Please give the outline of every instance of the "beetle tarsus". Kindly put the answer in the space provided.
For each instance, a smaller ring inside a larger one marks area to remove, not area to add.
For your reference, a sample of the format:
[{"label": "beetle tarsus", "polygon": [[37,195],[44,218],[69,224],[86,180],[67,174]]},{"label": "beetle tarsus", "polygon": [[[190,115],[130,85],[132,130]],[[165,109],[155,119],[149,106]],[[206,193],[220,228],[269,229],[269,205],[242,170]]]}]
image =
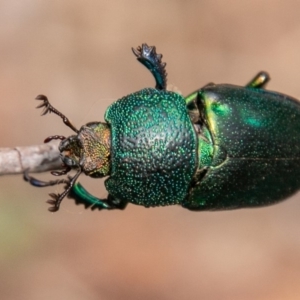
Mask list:
[{"label": "beetle tarsus", "polygon": [[151,72],[155,79],[156,83],[156,89],[162,90],[166,90],[167,80],[167,74],[165,69],[166,63],[161,62],[162,56],[162,55],[156,53],[156,47],[154,46],[149,46],[146,44],[142,44],[142,46],[138,46],[136,49],[132,47],[132,50],[138,61],[140,62]]},{"label": "beetle tarsus", "polygon": [[60,194],[50,193],[49,196],[53,199],[47,200],[47,203],[53,205],[47,209],[51,212],[55,212],[59,210],[61,202],[70,191],[78,178],[82,171],[80,168],[75,175],[76,176],[71,177],[69,176],[65,183],[66,183],[65,190]]},{"label": "beetle tarsus", "polygon": [[60,203],[62,200],[62,199],[58,202],[60,196],[61,196],[60,194],[50,193],[49,195],[52,199],[46,201],[46,203],[51,204],[49,205],[53,205],[48,208],[48,211],[53,212],[55,212],[59,210]]},{"label": "beetle tarsus", "polygon": [[[67,179],[63,179],[51,181],[42,181],[33,177],[28,174],[29,170],[25,170],[23,176],[24,180],[28,182],[32,185],[36,187],[42,187],[53,186],[59,184],[66,184],[65,189],[61,194],[50,193],[49,196],[53,199],[51,199],[46,202],[52,205],[53,206],[49,208],[49,211],[54,212],[58,211],[61,203],[65,196],[69,193],[82,171],[80,168],[73,178],[69,176]],[[69,168],[66,168],[66,169],[56,174],[61,173],[60,175],[66,174],[63,172],[69,171]]]},{"label": "beetle tarsus", "polygon": [[75,132],[77,133],[79,132],[69,120],[66,116],[53,107],[49,102],[48,98],[44,95],[39,95],[34,99],[38,100],[42,100],[44,102],[36,107],[39,108],[44,108],[44,110],[42,113],[42,115],[44,115],[52,112],[61,117],[65,125],[66,125],[70,128]]}]

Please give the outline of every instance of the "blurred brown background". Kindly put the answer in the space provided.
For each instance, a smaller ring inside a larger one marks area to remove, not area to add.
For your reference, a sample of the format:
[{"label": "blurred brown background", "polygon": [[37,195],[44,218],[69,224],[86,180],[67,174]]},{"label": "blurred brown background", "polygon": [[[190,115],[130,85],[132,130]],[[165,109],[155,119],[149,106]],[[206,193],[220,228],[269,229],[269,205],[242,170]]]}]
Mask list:
[{"label": "blurred brown background", "polygon": [[[291,0],[245,1],[233,0],[203,1],[163,0],[141,1],[110,1],[0,0],[0,121],[1,147],[25,146],[41,143],[45,137],[54,134],[68,135],[72,133],[57,116],[49,115],[41,118],[34,99],[37,94],[45,93],[53,105],[70,117],[77,126],[92,120],[102,120],[106,107],[118,98],[155,83],[149,72],[135,60],[130,48],[144,42],[157,46],[158,53],[164,53],[169,81],[186,94],[210,82],[245,85],[259,70],[267,70],[273,78],[267,87],[300,98],[300,2]],[[299,194],[286,202],[268,208],[222,212],[191,212],[178,207],[155,208],[149,209],[128,204],[126,211],[92,212],[74,204],[71,200],[64,201],[60,211],[54,214],[48,213],[47,194],[54,189],[36,189],[23,182],[21,176],[6,176],[0,180],[0,300],[53,300],[146,299],[265,300],[300,299],[300,207]],[[106,195],[102,181],[81,177],[81,181],[95,194],[101,197]],[[41,174],[42,178],[51,178],[50,174]]]}]

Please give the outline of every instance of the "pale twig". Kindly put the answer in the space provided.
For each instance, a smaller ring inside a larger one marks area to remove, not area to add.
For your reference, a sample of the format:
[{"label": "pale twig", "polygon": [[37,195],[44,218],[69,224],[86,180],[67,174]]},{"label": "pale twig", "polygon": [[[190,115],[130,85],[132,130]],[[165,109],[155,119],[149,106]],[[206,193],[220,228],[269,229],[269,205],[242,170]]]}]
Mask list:
[{"label": "pale twig", "polygon": [[60,154],[58,150],[58,146],[59,142],[51,142],[53,143],[39,145],[35,146],[22,147],[8,148],[0,148],[0,175],[16,174],[23,173],[27,169],[29,169],[29,172],[42,172],[52,170],[56,170],[61,169],[62,161],[61,163]]}]

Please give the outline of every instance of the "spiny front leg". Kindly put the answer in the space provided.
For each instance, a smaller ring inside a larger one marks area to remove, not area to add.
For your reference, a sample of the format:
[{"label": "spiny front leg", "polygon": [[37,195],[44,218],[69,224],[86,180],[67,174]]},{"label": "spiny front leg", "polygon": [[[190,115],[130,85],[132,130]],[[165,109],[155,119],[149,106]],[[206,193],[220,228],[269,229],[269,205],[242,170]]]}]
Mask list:
[{"label": "spiny front leg", "polygon": [[69,120],[66,116],[53,107],[49,102],[48,98],[44,95],[38,95],[36,98],[36,100],[41,100],[44,102],[36,107],[39,108],[44,108],[42,115],[44,115],[52,112],[61,117],[65,125],[66,125],[70,128],[75,132],[77,133],[79,132],[76,128]]},{"label": "spiny front leg", "polygon": [[96,197],[91,194],[79,183],[75,183],[68,195],[68,198],[71,198],[75,200],[76,204],[82,204],[87,208],[91,208],[91,210],[95,210],[96,209],[100,210],[105,209],[110,210],[115,209],[119,209],[121,210],[125,208],[128,202],[123,201],[115,199],[112,195],[108,195],[107,199],[101,199]]},{"label": "spiny front leg", "polygon": [[138,46],[136,49],[132,47],[132,50],[138,61],[140,62],[151,72],[155,79],[156,83],[156,89],[161,90],[166,90],[167,80],[167,74],[165,69],[166,63],[161,62],[162,56],[162,55],[156,53],[156,47],[154,46],[149,46],[146,44],[142,44],[142,46]]}]

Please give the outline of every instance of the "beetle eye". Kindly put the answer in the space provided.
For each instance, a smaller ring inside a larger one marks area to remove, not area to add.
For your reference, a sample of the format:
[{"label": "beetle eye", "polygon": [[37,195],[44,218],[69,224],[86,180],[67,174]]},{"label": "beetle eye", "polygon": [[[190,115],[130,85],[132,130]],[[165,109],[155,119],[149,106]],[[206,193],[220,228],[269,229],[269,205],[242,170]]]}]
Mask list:
[{"label": "beetle eye", "polygon": [[61,158],[64,164],[70,167],[78,166],[78,163],[73,159],[67,156],[64,156],[64,154],[61,154]]}]

